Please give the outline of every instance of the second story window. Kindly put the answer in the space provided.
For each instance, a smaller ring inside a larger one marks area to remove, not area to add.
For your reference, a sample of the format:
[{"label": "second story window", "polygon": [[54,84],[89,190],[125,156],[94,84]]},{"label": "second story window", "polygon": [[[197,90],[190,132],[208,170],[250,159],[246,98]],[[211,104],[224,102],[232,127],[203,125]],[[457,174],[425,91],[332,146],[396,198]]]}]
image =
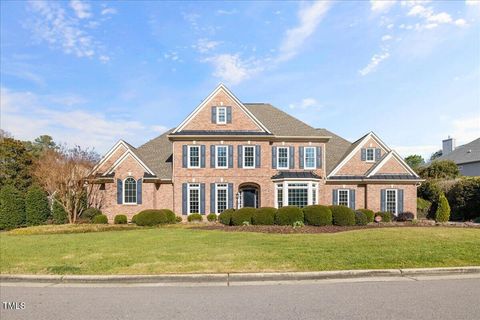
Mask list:
[{"label": "second story window", "polygon": [[366,151],[366,160],[367,162],[371,162],[375,161],[375,149],[373,148],[367,148]]},{"label": "second story window", "polygon": [[243,149],[243,168],[255,168],[255,147],[253,146],[244,146]]},{"label": "second story window", "polygon": [[200,147],[198,146],[188,146],[188,167],[191,168],[200,168]]},{"label": "second story window", "polygon": [[277,156],[277,168],[280,169],[288,169],[289,167],[289,148],[287,147],[278,147]]},{"label": "second story window", "polygon": [[226,124],[227,122],[227,114],[226,107],[218,107],[217,110],[217,119],[216,123],[219,124]]},{"label": "second story window", "polygon": [[305,169],[315,169],[316,167],[316,148],[314,147],[305,147],[304,160],[305,165]]},{"label": "second story window", "polygon": [[216,146],[216,168],[227,168],[228,166],[228,147],[226,146]]}]

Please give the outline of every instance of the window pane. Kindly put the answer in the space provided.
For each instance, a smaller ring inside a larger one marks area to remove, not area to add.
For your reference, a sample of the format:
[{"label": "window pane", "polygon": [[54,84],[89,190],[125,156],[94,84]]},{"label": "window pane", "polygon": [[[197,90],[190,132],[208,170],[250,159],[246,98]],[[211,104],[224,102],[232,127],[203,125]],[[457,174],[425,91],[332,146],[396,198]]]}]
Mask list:
[{"label": "window pane", "polygon": [[397,213],[396,210],[396,191],[394,190],[387,190],[386,195],[386,209],[388,212]]},{"label": "window pane", "polygon": [[308,188],[289,188],[288,191],[288,204],[297,206],[301,208],[307,205],[308,203]]},{"label": "window pane", "polygon": [[305,168],[315,168],[315,148],[313,147],[306,147],[305,150]]},{"label": "window pane", "polygon": [[280,185],[277,185],[277,207],[280,208],[283,206],[283,187],[280,183]]},{"label": "window pane", "polygon": [[366,149],[366,160],[369,161],[373,161],[374,159],[374,149],[370,148],[368,149]]},{"label": "window pane", "polygon": [[189,188],[189,213],[199,213],[199,201],[200,195],[199,185],[197,184],[195,185],[190,185]]},{"label": "window pane", "polygon": [[217,147],[217,167],[227,167],[227,147],[225,146],[221,146]]},{"label": "window pane", "polygon": [[216,196],[216,206],[217,214],[221,213],[227,209],[227,186],[223,184],[221,185],[217,185],[216,188],[217,195]]},{"label": "window pane", "polygon": [[244,167],[248,167],[250,168],[254,167],[255,163],[255,151],[253,146],[246,146],[248,147],[244,147]]},{"label": "window pane", "polygon": [[348,190],[339,190],[338,193],[338,205],[349,206],[348,195]]},{"label": "window pane", "polygon": [[226,108],[218,108],[218,123],[226,123]]},{"label": "window pane", "polygon": [[136,198],[136,180],[130,177],[125,180],[124,185],[124,203],[136,203],[137,199]]},{"label": "window pane", "polygon": [[288,168],[288,148],[286,147],[279,147],[278,150],[278,168]]},{"label": "window pane", "polygon": [[189,165],[192,167],[199,167],[200,160],[199,151],[200,148],[197,146],[190,146],[189,149],[189,154],[190,158],[189,161]]}]

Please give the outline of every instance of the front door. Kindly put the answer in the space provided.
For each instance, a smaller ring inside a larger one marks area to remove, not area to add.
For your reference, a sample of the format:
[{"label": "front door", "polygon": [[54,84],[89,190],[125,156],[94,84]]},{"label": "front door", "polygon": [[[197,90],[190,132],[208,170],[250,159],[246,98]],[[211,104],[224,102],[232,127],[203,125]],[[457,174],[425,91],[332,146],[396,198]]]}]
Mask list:
[{"label": "front door", "polygon": [[256,189],[243,189],[242,191],[243,207],[251,207],[256,208],[257,206],[257,193]]}]

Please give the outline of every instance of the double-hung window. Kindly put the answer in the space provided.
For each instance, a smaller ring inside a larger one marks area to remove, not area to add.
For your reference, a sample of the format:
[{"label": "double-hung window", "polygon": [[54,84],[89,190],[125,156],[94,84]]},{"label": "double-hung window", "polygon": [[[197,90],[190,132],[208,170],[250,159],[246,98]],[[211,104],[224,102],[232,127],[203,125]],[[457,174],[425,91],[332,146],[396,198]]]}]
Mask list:
[{"label": "double-hung window", "polygon": [[277,152],[277,168],[280,169],[288,169],[289,167],[289,148],[287,147],[278,147]]},{"label": "double-hung window", "polygon": [[349,190],[347,189],[339,189],[338,192],[338,205],[346,206],[349,207]]},{"label": "double-hung window", "polygon": [[243,168],[255,168],[255,147],[253,146],[243,146]]},{"label": "double-hung window", "polygon": [[397,213],[397,190],[393,189],[387,189],[386,192],[386,211],[395,214]]},{"label": "double-hung window", "polygon": [[137,202],[137,182],[131,177],[129,177],[124,180],[124,188],[123,186],[124,194],[124,199],[123,203],[126,204],[136,204]]},{"label": "double-hung window", "polygon": [[375,149],[373,148],[367,148],[366,151],[366,161],[369,162],[374,162],[375,160]]},{"label": "double-hung window", "polygon": [[216,146],[216,168],[227,168],[228,166],[228,148],[229,147],[221,145],[223,146]]},{"label": "double-hung window", "polygon": [[219,214],[226,210],[228,207],[228,185],[226,184],[216,184],[216,190],[215,199],[216,207],[215,205],[216,211],[216,213]]},{"label": "double-hung window", "polygon": [[187,201],[188,207],[188,214],[195,213],[199,213],[200,211],[200,184],[195,184],[191,183],[189,184],[188,185],[188,194],[187,192],[188,197]]},{"label": "double-hung window", "polygon": [[219,124],[226,124],[227,120],[227,115],[226,107],[217,107],[217,116],[216,123]]},{"label": "double-hung window", "polygon": [[277,208],[279,208],[283,207],[283,183],[278,183],[280,184],[276,184],[276,198]]},{"label": "double-hung window", "polygon": [[200,146],[188,146],[188,168],[200,168]]},{"label": "double-hung window", "polygon": [[314,147],[305,147],[304,152],[304,168],[307,169],[315,169],[316,167],[316,148]]}]

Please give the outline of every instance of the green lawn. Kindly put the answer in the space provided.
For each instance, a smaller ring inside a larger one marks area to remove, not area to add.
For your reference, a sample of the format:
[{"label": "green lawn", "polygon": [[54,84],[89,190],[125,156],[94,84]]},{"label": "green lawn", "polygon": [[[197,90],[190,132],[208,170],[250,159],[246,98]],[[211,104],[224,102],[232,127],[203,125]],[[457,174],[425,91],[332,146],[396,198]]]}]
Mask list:
[{"label": "green lawn", "polygon": [[174,273],[237,272],[281,271],[308,271],[381,268],[439,267],[480,265],[480,229],[434,227],[430,228],[389,228],[360,230],[331,234],[269,234],[211,231],[174,227],[68,234],[24,235],[0,234],[1,264],[0,273],[51,274],[151,274]]}]

